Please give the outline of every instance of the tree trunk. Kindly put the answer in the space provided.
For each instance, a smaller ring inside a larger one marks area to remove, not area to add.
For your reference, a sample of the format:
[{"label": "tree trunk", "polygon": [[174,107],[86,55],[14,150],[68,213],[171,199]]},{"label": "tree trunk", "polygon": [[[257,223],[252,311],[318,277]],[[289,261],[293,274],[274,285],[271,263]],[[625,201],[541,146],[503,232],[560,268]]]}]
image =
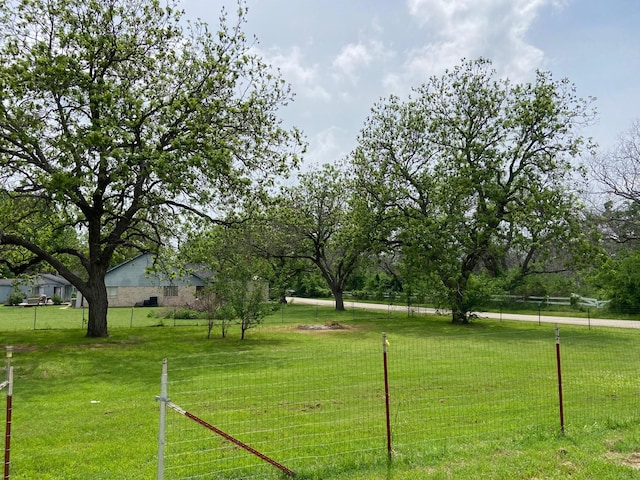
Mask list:
[{"label": "tree trunk", "polygon": [[332,292],[335,300],[335,310],[338,311],[345,311],[345,309],[343,297],[343,291],[340,289],[336,289]]},{"label": "tree trunk", "polygon": [[469,324],[469,315],[468,306],[464,298],[464,293],[466,285],[466,281],[464,286],[459,283],[455,291],[451,296],[452,324]]},{"label": "tree trunk", "polygon": [[87,282],[86,289],[83,293],[89,304],[89,312],[86,337],[95,338],[108,337],[108,331],[107,323],[108,303],[107,290],[105,284],[105,278],[106,268],[95,268],[89,274],[89,281]]},{"label": "tree trunk", "polygon": [[207,327],[208,325],[207,335],[207,339],[210,339],[211,337],[211,332],[214,325],[214,319],[212,318],[208,318],[208,322]]},{"label": "tree trunk", "polygon": [[246,321],[242,319],[241,324],[241,340],[244,340],[245,336],[245,333],[248,328],[248,325]]},{"label": "tree trunk", "polygon": [[221,321],[221,336],[222,338],[226,338],[227,330],[229,322],[229,321],[223,318]]},{"label": "tree trunk", "polygon": [[340,273],[333,274],[330,268],[326,267],[321,261],[314,261],[320,270],[334,298],[335,302],[335,311],[345,311],[343,296],[344,285],[346,281],[346,277],[344,273],[340,274]]},{"label": "tree trunk", "polygon": [[89,312],[86,337],[95,338],[108,337],[107,321],[108,303],[107,292],[103,276],[100,281],[90,281],[88,294],[85,294],[89,304]]},{"label": "tree trunk", "polygon": [[469,319],[468,312],[463,311],[458,309],[459,310],[453,310],[452,313],[452,323],[455,324],[467,324],[469,323]]}]

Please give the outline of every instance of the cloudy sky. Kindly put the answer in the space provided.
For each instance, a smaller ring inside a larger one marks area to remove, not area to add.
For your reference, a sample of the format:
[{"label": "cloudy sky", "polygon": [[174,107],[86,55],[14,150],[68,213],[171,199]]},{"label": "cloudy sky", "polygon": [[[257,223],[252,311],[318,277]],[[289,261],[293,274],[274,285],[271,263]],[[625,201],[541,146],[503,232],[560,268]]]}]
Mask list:
[{"label": "cloudy sky", "polygon": [[[269,63],[279,68],[296,93],[295,101],[279,113],[287,125],[295,125],[305,133],[309,145],[306,164],[330,163],[342,158],[354,148],[357,136],[373,104],[393,93],[405,99],[412,87],[422,85],[430,75],[441,75],[445,69],[459,64],[461,59],[490,58],[499,74],[519,82],[532,80],[536,69],[549,70],[556,79],[567,78],[576,84],[578,96],[597,98],[598,122],[584,131],[605,149],[614,145],[619,134],[628,129],[632,121],[640,117],[640,2],[635,0],[251,0],[246,0],[249,11],[245,33],[257,36],[261,56]],[[223,5],[235,13],[236,0],[183,0],[181,4],[188,17],[198,17],[214,28]]]}]

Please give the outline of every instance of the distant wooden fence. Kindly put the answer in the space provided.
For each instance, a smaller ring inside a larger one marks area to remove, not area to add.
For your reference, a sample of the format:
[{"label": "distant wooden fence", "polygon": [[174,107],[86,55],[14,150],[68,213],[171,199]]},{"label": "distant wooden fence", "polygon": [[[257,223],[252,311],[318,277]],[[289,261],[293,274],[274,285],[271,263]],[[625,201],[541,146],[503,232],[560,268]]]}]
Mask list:
[{"label": "distant wooden fence", "polygon": [[[584,297],[576,294],[568,297],[554,296],[505,295],[492,295],[491,300],[495,302],[507,302],[530,303],[538,305],[580,306],[598,308],[605,307],[611,300],[599,300],[594,298]],[[352,298],[373,299],[378,298],[382,300],[394,300],[416,302],[425,301],[424,296],[402,294],[398,292],[389,292],[379,293],[363,291],[353,292],[347,291],[343,293],[344,298]]]},{"label": "distant wooden fence", "polygon": [[571,306],[571,305],[601,308],[607,305],[611,301],[607,300],[600,300],[593,298],[584,297],[577,295],[573,295],[569,297],[543,296],[503,295],[493,295],[491,300],[498,302],[503,301],[516,302],[531,303],[547,305],[556,305]]}]

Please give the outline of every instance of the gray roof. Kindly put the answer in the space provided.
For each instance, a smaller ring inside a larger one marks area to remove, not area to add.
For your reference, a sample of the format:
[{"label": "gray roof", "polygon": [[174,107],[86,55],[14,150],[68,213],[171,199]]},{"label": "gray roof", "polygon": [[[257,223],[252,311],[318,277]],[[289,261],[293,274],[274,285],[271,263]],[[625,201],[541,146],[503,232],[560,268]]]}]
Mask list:
[{"label": "gray roof", "polygon": [[72,285],[69,281],[62,277],[57,275],[51,274],[40,274],[38,279],[34,282],[41,285],[45,284]]},{"label": "gray roof", "polygon": [[54,274],[37,274],[33,279],[27,278],[0,278],[0,286],[13,286],[17,282],[28,285],[72,285],[69,281],[64,278]]}]

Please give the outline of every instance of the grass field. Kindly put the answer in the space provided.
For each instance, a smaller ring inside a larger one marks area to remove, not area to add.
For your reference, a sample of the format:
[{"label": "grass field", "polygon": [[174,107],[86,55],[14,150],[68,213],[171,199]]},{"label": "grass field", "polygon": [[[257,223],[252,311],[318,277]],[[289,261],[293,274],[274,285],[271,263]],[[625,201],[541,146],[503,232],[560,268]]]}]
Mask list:
[{"label": "grass field", "polygon": [[[229,425],[242,413],[241,395],[253,417],[266,416],[265,404],[287,407],[287,415],[270,417],[268,425],[282,437],[293,435],[298,416],[317,430],[315,448],[299,439],[284,456],[291,459],[299,478],[308,479],[535,479],[640,479],[640,374],[640,335],[636,332],[562,327],[567,433],[561,434],[558,426],[553,327],[481,321],[467,327],[452,326],[443,317],[357,311],[338,313],[326,308],[293,304],[276,312],[242,341],[234,328],[224,340],[214,328],[212,339],[206,340],[206,327],[195,322],[164,320],[148,316],[150,309],[110,309],[110,338],[85,339],[82,311],[48,306],[36,309],[0,307],[0,346],[14,345],[14,398],[11,479],[151,479],[156,477],[160,375],[162,359],[168,358],[175,371],[194,378],[206,374],[206,392],[226,391],[236,402],[223,407]],[[369,384],[378,363],[382,332],[388,332],[395,454],[388,464],[382,437],[374,447],[350,448],[350,436],[368,441],[367,431],[385,429],[369,423],[367,412],[379,406],[381,397],[356,391],[357,406],[346,397],[350,383]],[[280,478],[269,469],[258,469],[256,473],[213,474],[203,478]],[[344,414],[334,419],[324,397],[335,391],[345,399],[327,398],[344,407]],[[334,331],[298,330],[299,325],[321,325],[334,321],[347,328]],[[290,408],[304,392],[320,400],[301,409]],[[321,368],[330,351],[348,355],[337,365]],[[233,450],[222,446],[210,455],[224,457]],[[197,408],[200,401],[183,396],[175,398]],[[321,429],[336,422],[341,426],[329,435]],[[330,387],[322,383],[335,382],[334,372],[343,382]],[[181,478],[174,469],[165,478]],[[180,384],[169,384],[178,395]]]}]

